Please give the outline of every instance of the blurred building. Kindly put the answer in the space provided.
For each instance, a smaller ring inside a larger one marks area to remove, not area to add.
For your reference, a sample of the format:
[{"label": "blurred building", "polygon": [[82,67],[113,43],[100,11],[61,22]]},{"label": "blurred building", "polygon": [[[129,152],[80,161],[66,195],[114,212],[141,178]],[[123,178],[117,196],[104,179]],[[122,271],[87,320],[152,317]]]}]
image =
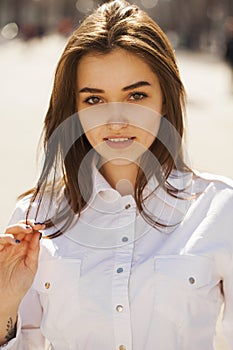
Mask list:
[{"label": "blurred building", "polygon": [[[233,0],[174,0],[169,1],[160,1],[158,4],[158,12],[156,17],[165,31],[173,31],[178,34],[180,44],[191,49],[208,48],[213,51],[222,50],[224,46],[225,36],[225,32],[224,25],[227,17],[233,14]],[[162,15],[160,17],[159,9],[160,5],[160,11]]]},{"label": "blurred building", "polygon": [[[202,48],[221,49],[224,45],[224,25],[226,18],[233,15],[233,0],[140,0],[128,1],[131,3],[135,3],[150,14],[167,33],[174,46],[183,46],[193,49]],[[0,0],[0,30],[10,23],[15,23],[18,28],[18,35],[25,39],[29,39],[35,36],[39,36],[56,31],[61,33],[67,35],[75,28],[83,17],[85,15],[99,4],[105,2],[100,0]]]},{"label": "blurred building", "polygon": [[16,23],[19,28],[19,34],[26,39],[36,36],[42,36],[46,33],[51,33],[49,32],[60,30],[65,34],[70,32],[73,26],[73,22],[76,22],[80,19],[81,15],[76,7],[76,2],[73,0],[0,0],[0,27],[3,28],[8,23]]}]

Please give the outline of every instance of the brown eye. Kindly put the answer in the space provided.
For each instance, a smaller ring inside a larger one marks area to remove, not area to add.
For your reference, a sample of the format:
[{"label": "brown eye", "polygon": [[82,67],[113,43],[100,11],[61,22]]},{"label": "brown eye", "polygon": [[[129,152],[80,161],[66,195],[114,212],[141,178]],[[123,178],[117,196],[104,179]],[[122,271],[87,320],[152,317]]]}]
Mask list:
[{"label": "brown eye", "polygon": [[99,97],[95,96],[91,96],[87,98],[87,100],[86,98],[84,102],[88,103],[90,105],[98,104],[101,100]]},{"label": "brown eye", "polygon": [[146,97],[148,96],[144,93],[134,92],[136,93],[133,93],[130,97],[131,100],[135,100],[137,101],[141,100]]}]

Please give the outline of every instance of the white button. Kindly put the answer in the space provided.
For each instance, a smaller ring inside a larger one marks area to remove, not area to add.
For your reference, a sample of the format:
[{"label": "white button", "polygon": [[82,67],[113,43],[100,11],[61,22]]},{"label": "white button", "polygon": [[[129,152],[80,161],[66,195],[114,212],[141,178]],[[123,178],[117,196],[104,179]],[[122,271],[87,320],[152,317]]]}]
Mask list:
[{"label": "white button", "polygon": [[119,348],[119,350],[126,350],[126,347],[124,345],[120,345]]},{"label": "white button", "polygon": [[193,277],[189,277],[189,283],[191,284],[195,284],[195,278]]},{"label": "white button", "polygon": [[51,284],[49,283],[51,282],[45,282],[45,284],[44,285],[46,289],[49,289]]},{"label": "white button", "polygon": [[117,270],[117,273],[122,273],[123,272],[123,268],[121,267],[120,266]]},{"label": "white button", "polygon": [[116,308],[117,313],[118,312],[122,312],[123,310],[123,306],[121,305],[117,305]]}]

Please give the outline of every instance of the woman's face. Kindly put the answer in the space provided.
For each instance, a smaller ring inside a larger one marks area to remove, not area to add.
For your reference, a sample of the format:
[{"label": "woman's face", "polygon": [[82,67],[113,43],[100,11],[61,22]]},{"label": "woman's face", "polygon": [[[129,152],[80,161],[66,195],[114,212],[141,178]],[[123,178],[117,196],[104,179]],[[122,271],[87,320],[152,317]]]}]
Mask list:
[{"label": "woman's face", "polygon": [[152,72],[151,68],[139,56],[122,49],[118,48],[107,54],[87,54],[80,61],[77,70],[77,109],[79,113],[79,117],[85,133],[90,143],[105,161],[118,162],[135,162],[151,145],[155,139],[159,128],[162,111],[163,98],[158,78],[156,74]]}]

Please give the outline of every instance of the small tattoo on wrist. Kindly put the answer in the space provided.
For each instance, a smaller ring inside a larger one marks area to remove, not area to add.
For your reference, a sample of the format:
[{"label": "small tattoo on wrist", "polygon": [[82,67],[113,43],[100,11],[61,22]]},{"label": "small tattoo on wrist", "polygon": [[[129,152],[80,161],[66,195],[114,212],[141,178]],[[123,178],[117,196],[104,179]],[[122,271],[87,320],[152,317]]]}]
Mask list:
[{"label": "small tattoo on wrist", "polygon": [[7,323],[6,329],[7,333],[5,337],[5,340],[9,341],[15,337],[16,335],[16,322],[14,325],[12,317],[10,317]]}]

